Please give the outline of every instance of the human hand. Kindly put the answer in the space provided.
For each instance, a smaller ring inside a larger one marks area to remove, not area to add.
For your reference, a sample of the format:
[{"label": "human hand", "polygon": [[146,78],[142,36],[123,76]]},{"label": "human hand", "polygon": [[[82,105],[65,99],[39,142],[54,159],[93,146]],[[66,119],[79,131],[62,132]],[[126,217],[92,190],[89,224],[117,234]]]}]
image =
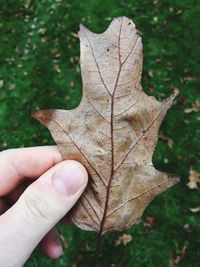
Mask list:
[{"label": "human hand", "polygon": [[[29,257],[34,249],[42,239],[41,246],[42,250],[48,257],[55,258],[61,257],[62,249],[59,244],[57,234],[54,225],[63,218],[76,202],[82,193],[86,186],[88,177],[86,170],[80,163],[72,160],[62,161],[61,156],[56,147],[40,147],[16,149],[12,149],[0,152],[0,247],[0,265],[4,267],[18,267],[23,265]],[[24,181],[31,181],[32,183],[26,188]]]}]

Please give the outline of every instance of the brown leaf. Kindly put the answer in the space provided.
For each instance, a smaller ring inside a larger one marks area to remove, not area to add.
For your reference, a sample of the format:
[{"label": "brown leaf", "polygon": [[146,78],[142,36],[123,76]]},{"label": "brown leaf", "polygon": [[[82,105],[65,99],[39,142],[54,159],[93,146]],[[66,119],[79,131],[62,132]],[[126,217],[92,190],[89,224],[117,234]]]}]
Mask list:
[{"label": "brown leaf", "polygon": [[72,80],[69,85],[70,89],[74,89],[75,88],[75,84]]},{"label": "brown leaf", "polygon": [[58,53],[56,55],[55,53],[55,58],[58,59],[62,56],[60,55],[62,54]]},{"label": "brown leaf", "polygon": [[120,236],[119,236],[117,240],[115,242],[115,246],[122,245],[126,246],[126,245],[132,241],[132,236],[129,234],[124,234]]},{"label": "brown leaf", "polygon": [[147,216],[144,223],[144,226],[149,228],[153,228],[155,226],[156,222],[155,218],[153,217]]},{"label": "brown leaf", "polygon": [[61,241],[64,248],[67,249],[68,247],[68,243],[66,239],[63,235],[60,234],[59,237]]},{"label": "brown leaf", "polygon": [[186,224],[183,226],[183,228],[187,234],[188,232],[189,234],[193,232],[193,228],[190,224]]},{"label": "brown leaf", "polygon": [[61,71],[60,67],[57,63],[54,67],[56,72],[60,73]]},{"label": "brown leaf", "polygon": [[187,186],[191,189],[198,189],[198,183],[200,183],[199,173],[192,169],[194,168],[190,167],[189,176],[189,183],[188,181]]},{"label": "brown leaf", "polygon": [[166,136],[161,132],[160,131],[159,138],[161,139],[165,141],[166,141],[168,147],[171,149],[173,148],[174,142],[173,140]]},{"label": "brown leaf", "polygon": [[192,103],[192,107],[187,109],[186,108],[184,112],[186,113],[190,113],[195,112],[195,113],[200,111],[200,100],[196,100],[196,101]]},{"label": "brown leaf", "polygon": [[34,115],[40,122],[48,127],[61,152],[64,159],[72,159],[80,161],[87,169],[90,176],[88,185],[83,195],[71,212],[71,219],[81,229],[99,232],[100,237],[105,232],[117,230],[122,231],[139,222],[144,210],[156,195],[158,195],[179,181],[178,177],[157,170],[153,167],[152,158],[157,141],[159,127],[166,114],[167,110],[171,107],[175,94],[159,103],[154,97],[148,96],[143,92],[141,85],[142,61],[142,42],[133,22],[124,16],[113,20],[108,29],[103,34],[94,34],[82,25],[79,34],[81,45],[81,68],[83,84],[83,96],[80,105],[73,110],[50,110],[38,111]]},{"label": "brown leaf", "polygon": [[181,261],[182,263],[182,261],[186,254],[187,250],[187,246],[185,245],[183,245],[179,253],[178,254],[174,254],[173,252],[171,259],[171,265],[176,264],[178,265]]},{"label": "brown leaf", "polygon": [[80,266],[80,262],[82,257],[80,253],[77,257],[77,258],[73,264],[72,267],[79,267]]},{"label": "brown leaf", "polygon": [[154,93],[154,87],[150,87],[149,89],[149,93]]},{"label": "brown leaf", "polygon": [[173,89],[173,93],[177,95],[181,94],[180,93],[180,91],[178,87],[174,87]]},{"label": "brown leaf", "polygon": [[152,70],[149,70],[148,72],[148,76],[152,78],[153,78],[154,74]]}]

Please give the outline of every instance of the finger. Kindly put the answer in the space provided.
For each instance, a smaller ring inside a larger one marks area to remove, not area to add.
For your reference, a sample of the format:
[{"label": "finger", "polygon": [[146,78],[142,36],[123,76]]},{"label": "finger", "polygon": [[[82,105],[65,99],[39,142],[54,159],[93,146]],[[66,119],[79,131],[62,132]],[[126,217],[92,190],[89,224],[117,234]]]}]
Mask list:
[{"label": "finger", "polygon": [[50,168],[62,160],[61,156],[56,146],[46,146],[42,147],[25,148],[17,149],[12,149],[0,152],[0,196],[6,195],[10,192],[20,183],[26,178],[34,179],[37,178]]},{"label": "finger", "polygon": [[43,254],[50,258],[55,259],[59,258],[62,254],[62,246],[60,245],[58,233],[56,229],[57,228],[53,228],[43,239],[41,242],[40,247]]},{"label": "finger", "polygon": [[[0,218],[0,248],[1,246],[0,255],[2,266],[8,266],[3,264],[9,260],[9,266],[20,266],[24,263],[41,240],[72,207],[81,195],[87,183],[87,173],[84,167],[79,163],[73,160],[70,160],[59,163],[50,169],[28,187],[15,204],[5,213]],[[17,255],[17,259],[13,257],[6,258],[6,255]]]}]

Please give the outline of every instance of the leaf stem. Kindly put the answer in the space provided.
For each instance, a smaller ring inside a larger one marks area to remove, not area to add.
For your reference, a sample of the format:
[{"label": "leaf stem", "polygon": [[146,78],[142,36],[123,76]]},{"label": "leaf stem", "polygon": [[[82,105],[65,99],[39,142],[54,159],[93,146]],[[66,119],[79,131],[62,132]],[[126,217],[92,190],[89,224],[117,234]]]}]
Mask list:
[{"label": "leaf stem", "polygon": [[99,232],[97,239],[95,253],[93,258],[91,267],[96,267],[96,264],[97,260],[101,245],[102,236],[102,232]]}]

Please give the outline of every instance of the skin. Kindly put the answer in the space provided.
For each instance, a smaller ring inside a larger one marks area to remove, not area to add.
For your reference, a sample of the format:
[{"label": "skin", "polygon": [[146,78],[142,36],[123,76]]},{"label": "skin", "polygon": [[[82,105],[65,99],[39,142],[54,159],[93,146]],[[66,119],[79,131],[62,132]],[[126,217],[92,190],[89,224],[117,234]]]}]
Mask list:
[{"label": "skin", "polygon": [[88,177],[86,170],[80,163],[72,160],[63,161],[59,152],[55,146],[40,147],[16,149],[12,149],[0,152],[0,249],[0,257],[2,266],[7,267],[15,267],[22,266],[30,256],[35,247],[39,244],[42,251],[46,256],[55,259],[59,258],[62,254],[62,249],[55,226],[61,219],[64,223],[69,222],[67,213],[76,202],[81,195],[87,185]]}]

